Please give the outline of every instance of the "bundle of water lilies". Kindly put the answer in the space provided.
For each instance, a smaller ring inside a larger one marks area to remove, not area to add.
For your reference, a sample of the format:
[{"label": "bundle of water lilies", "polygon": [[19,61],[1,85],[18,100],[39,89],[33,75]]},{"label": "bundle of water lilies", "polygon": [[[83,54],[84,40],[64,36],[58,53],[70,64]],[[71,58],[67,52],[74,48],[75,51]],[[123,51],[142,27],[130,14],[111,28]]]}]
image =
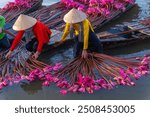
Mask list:
[{"label": "bundle of water lilies", "polygon": [[75,8],[87,13],[87,14],[92,15],[101,15],[106,17],[110,15],[112,10],[119,10],[123,11],[125,10],[125,6],[128,4],[132,4],[136,1],[134,0],[61,0],[62,4],[66,6],[64,7],[70,8],[68,9],[73,8]]},{"label": "bundle of water lilies", "polygon": [[12,59],[6,59],[5,56],[7,52],[8,51],[4,51],[0,52],[0,89],[1,89],[9,84],[12,85],[14,83],[18,83],[23,80],[25,79],[30,80],[31,80],[28,76],[30,72],[36,69],[41,69],[46,67],[47,65],[41,62],[34,59],[32,59],[31,54],[31,53],[27,51],[24,47],[25,42],[21,42],[17,48],[14,52],[12,56]]},{"label": "bundle of water lilies", "polygon": [[81,92],[85,92],[92,93],[95,91],[93,90],[98,90],[103,88],[108,89],[112,89],[116,86],[118,85],[122,85],[135,86],[134,79],[137,80],[141,77],[148,74],[149,65],[150,61],[150,56],[146,56],[143,58],[133,58],[126,60],[116,57],[112,57],[107,55],[94,53],[89,55],[88,59],[83,59],[79,57],[75,59],[67,65],[64,68],[61,63],[57,63],[53,66],[48,65],[41,62],[33,59],[29,56],[32,54],[28,52],[24,49],[20,52],[19,53],[19,49],[23,47],[21,45],[14,54],[14,58],[10,60],[4,59],[3,57],[5,53],[1,53],[0,56],[0,67],[1,65],[0,72],[1,76],[0,77],[0,89],[1,89],[9,85],[17,84],[25,80],[32,82],[38,79],[42,81],[43,83],[42,85],[47,87],[48,86],[52,83],[61,88],[60,93],[63,94],[67,94],[67,92],[74,92],[72,93]]},{"label": "bundle of water lilies", "polygon": [[[83,59],[80,57],[77,58],[60,70],[59,70],[56,74],[58,78],[62,78],[62,81],[57,84],[60,88],[66,88],[66,90],[61,90],[61,94],[65,94],[69,91],[74,92],[84,92],[93,93],[94,90],[98,90],[102,88],[108,89],[112,89],[113,88],[117,85],[122,85],[135,86],[134,79],[137,80],[141,77],[146,75],[149,74],[148,68],[149,69],[150,56],[145,56],[143,59],[139,58],[131,58],[126,60],[126,59],[115,57],[108,56],[108,55],[93,53],[94,54],[89,54],[89,56],[87,59]],[[69,80],[63,80],[66,79],[69,78]]]},{"label": "bundle of water lilies", "polygon": [[38,0],[14,0],[14,2],[9,2],[1,9],[0,10],[0,15],[4,16],[5,17],[7,22],[11,21],[11,20],[20,14],[26,11],[28,9],[26,8],[31,8],[32,6],[38,2]]}]

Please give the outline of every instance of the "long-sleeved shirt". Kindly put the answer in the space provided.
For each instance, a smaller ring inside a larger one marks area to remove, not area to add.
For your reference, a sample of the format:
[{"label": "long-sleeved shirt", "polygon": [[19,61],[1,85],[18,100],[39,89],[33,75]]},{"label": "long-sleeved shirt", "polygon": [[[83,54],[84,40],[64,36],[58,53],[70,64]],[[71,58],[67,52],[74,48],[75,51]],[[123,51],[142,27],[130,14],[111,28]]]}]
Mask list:
[{"label": "long-sleeved shirt", "polygon": [[[89,35],[90,28],[92,32],[93,31],[94,33],[94,31],[91,24],[88,19],[86,19],[81,23],[83,23],[83,27],[84,33],[83,31],[84,38],[84,42],[83,49],[88,49],[88,45]],[[70,31],[70,27],[71,27],[70,23],[66,23],[66,24],[65,28],[64,33],[61,40],[64,41],[65,41]],[[75,24],[73,24],[74,32],[77,37],[79,34],[79,24],[77,23]]]},{"label": "long-sleeved shirt", "polygon": [[[33,26],[33,30],[32,28],[33,33],[38,41],[38,44],[37,51],[40,52],[42,51],[43,45],[49,42],[49,35],[53,34],[52,33],[50,29],[45,25],[41,22],[40,21],[36,21],[38,22]],[[21,30],[23,31],[19,31],[14,40],[10,49],[12,52],[14,50],[22,38],[23,34],[24,34],[25,30]]]},{"label": "long-sleeved shirt", "polygon": [[[5,24],[5,18],[4,17],[0,15],[0,28],[3,29]],[[3,32],[1,33],[0,34],[0,40],[4,38],[3,37],[5,36],[5,33]]]}]

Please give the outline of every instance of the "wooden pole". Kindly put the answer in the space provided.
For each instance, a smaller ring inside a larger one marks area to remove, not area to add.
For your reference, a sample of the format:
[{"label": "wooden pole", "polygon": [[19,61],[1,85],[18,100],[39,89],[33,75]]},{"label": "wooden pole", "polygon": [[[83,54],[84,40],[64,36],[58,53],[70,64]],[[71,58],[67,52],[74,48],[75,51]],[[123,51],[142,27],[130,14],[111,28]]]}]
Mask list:
[{"label": "wooden pole", "polygon": [[14,38],[15,38],[15,35],[10,32],[10,31],[2,29],[4,30],[2,31],[8,34]]},{"label": "wooden pole", "polygon": [[142,30],[149,28],[150,28],[150,26],[147,27],[141,28],[140,28],[132,30],[126,31],[121,32],[108,35],[100,37],[101,38],[110,38],[117,37],[122,34],[126,34],[137,31]]}]

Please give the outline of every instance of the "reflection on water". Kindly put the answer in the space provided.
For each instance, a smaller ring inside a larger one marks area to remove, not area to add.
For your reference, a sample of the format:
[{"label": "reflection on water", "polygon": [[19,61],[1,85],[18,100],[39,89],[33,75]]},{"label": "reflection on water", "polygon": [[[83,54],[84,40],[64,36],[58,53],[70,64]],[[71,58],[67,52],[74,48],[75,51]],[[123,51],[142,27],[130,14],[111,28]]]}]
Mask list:
[{"label": "reflection on water", "polygon": [[[149,94],[150,86],[150,76],[146,76],[148,77],[144,77],[138,81],[134,81],[136,82],[136,86],[134,87],[124,87],[120,86],[116,88],[113,90],[106,90],[104,89],[100,91],[96,91],[93,95],[85,94],[74,94],[70,93],[66,96],[61,96],[59,93],[59,89],[53,85],[50,86],[45,88],[41,87],[41,82],[39,81],[33,82],[29,84],[25,82],[20,84],[20,87],[18,86],[7,87],[3,90],[0,93],[0,99],[86,99],[115,99],[150,99],[150,92]],[[98,31],[100,31],[105,30],[111,27],[116,28],[121,25],[125,25],[132,24],[138,21],[150,16],[150,4],[148,4],[148,0],[136,0],[137,5],[132,9],[130,10],[120,18],[117,20],[110,23],[103,28]],[[117,48],[110,50],[105,51],[105,53],[112,55],[124,57],[139,56],[150,53],[150,48],[149,43],[150,45],[150,40],[145,40],[145,41],[138,43],[133,44],[125,47],[119,48]],[[57,62],[62,62],[65,64],[69,62],[73,57],[72,54],[73,54],[71,46],[69,49],[59,50],[57,54],[55,53],[47,53],[42,55],[42,60],[50,64],[53,64]]]},{"label": "reflection on water", "polygon": [[42,82],[37,80],[38,81],[30,82],[32,83],[22,82],[20,86],[25,92],[26,92],[30,95],[32,95],[36,93],[40,90],[42,90]]}]

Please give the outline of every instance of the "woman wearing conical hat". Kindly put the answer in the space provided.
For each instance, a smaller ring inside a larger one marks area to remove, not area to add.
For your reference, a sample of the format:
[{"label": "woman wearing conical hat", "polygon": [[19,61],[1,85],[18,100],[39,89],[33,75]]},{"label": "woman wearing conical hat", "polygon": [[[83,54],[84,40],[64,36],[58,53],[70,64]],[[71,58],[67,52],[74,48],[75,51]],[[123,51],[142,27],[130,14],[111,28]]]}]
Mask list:
[{"label": "woman wearing conical hat", "polygon": [[87,18],[86,14],[78,10],[73,8],[73,9],[68,12],[64,17],[64,22],[65,20],[66,24],[65,28],[64,33],[61,40],[60,40],[56,42],[61,44],[61,43],[65,42],[68,35],[70,32],[70,36],[72,39],[73,37],[75,41],[74,48],[74,57],[76,57],[80,55],[83,57],[81,58],[86,58],[88,55],[88,51],[92,52],[96,52],[100,53],[102,52],[102,48],[100,40],[97,37],[91,25],[91,24]]},{"label": "woman wearing conical hat", "polygon": [[49,42],[50,36],[52,33],[50,29],[44,24],[41,22],[36,20],[36,19],[26,15],[21,14],[18,18],[13,26],[13,29],[16,31],[18,31],[18,33],[13,42],[9,51],[6,56],[6,58],[9,58],[11,56],[12,52],[16,47],[22,38],[23,35],[25,31],[31,28],[32,28],[32,31],[36,38],[33,39],[29,41],[29,42],[26,46],[27,50],[35,52],[33,56],[33,58],[37,59],[42,50],[44,44],[47,44]]}]

